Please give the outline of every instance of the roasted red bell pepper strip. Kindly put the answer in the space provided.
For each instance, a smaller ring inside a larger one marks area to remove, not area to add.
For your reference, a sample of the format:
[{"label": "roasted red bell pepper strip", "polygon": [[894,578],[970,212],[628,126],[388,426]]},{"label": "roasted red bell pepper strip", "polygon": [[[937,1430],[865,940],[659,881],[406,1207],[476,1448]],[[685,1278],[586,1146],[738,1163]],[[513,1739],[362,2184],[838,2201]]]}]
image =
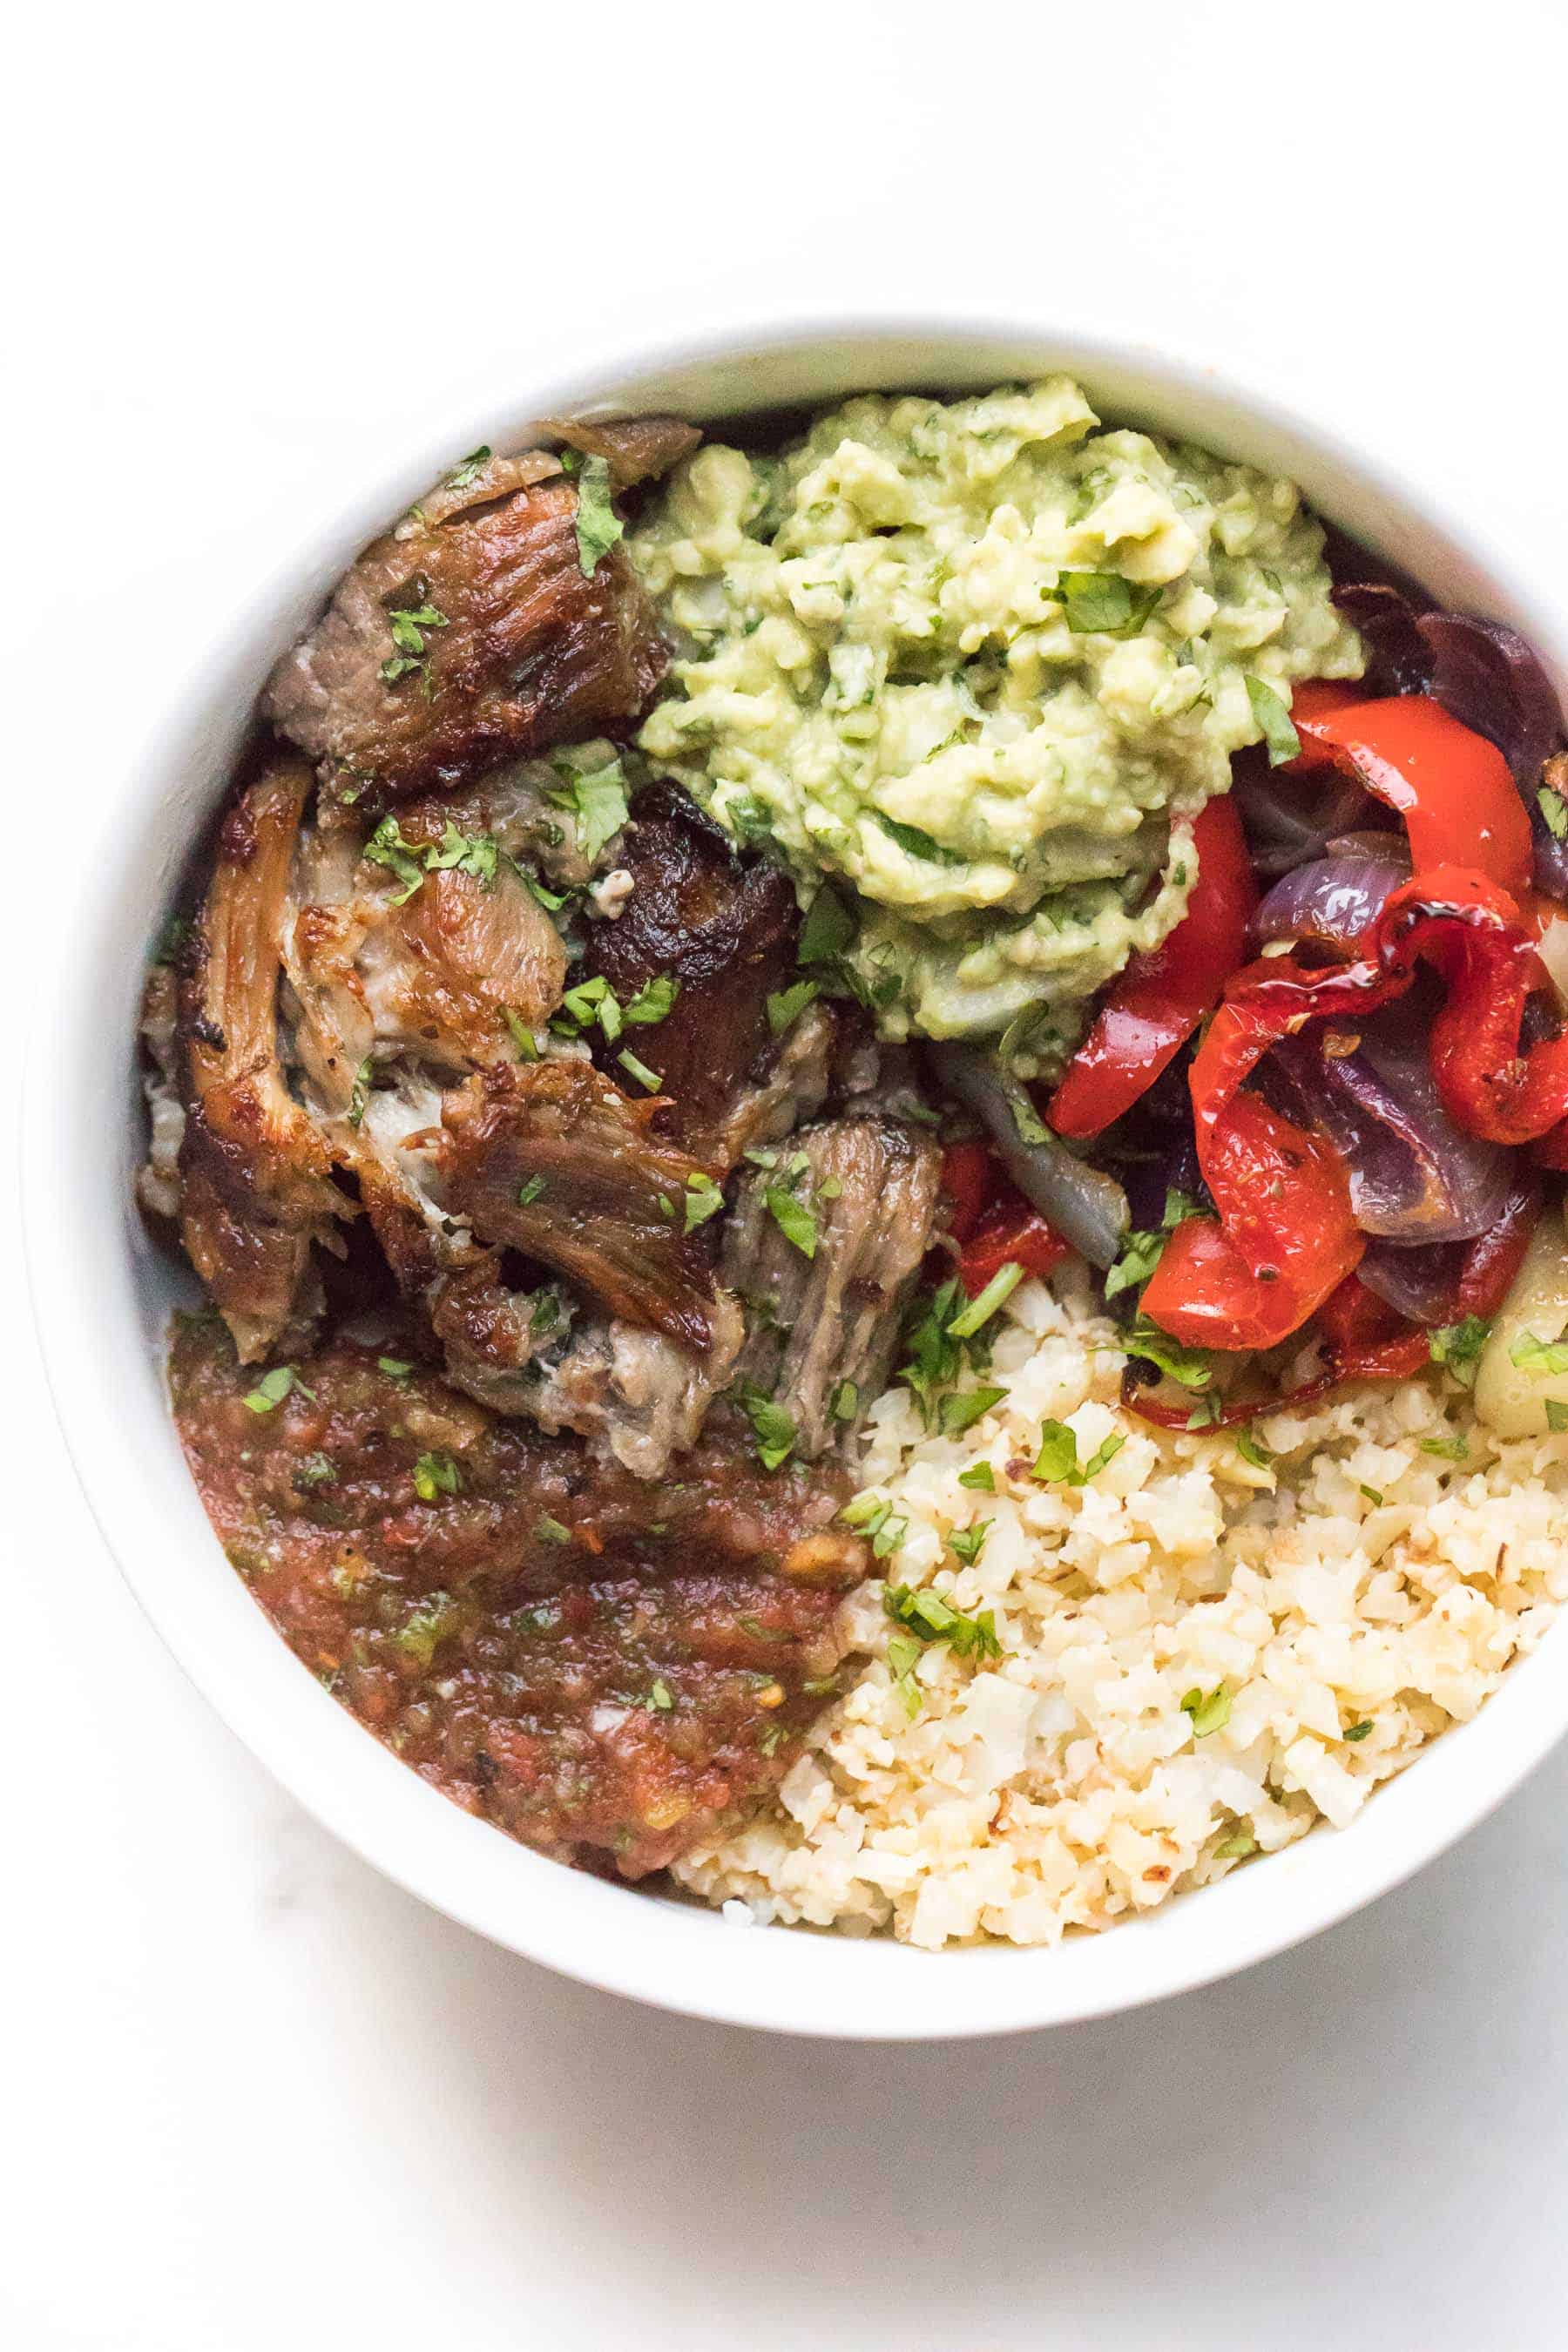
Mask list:
[{"label": "roasted red bell pepper strip", "polygon": [[960,1280],[968,1297],[977,1297],[1005,1265],[1016,1263],[1023,1266],[1025,1274],[1038,1276],[1049,1273],[1068,1253],[1068,1245],[1041,1216],[1017,1193],[987,1218],[963,1247],[958,1268]]},{"label": "roasted red bell pepper strip", "polygon": [[1184,918],[1157,949],[1133,958],[1111,985],[1089,1032],[1046,1109],[1047,1119],[1058,1134],[1077,1138],[1097,1134],[1126,1111],[1154,1081],[1218,999],[1225,982],[1243,961],[1247,928],[1257,904],[1257,887],[1236,807],[1227,796],[1208,801],[1195,821],[1191,835],[1199,867]]},{"label": "roasted red bell pepper strip", "polygon": [[1456,1122],[1484,1139],[1520,1146],[1547,1136],[1568,1114],[1568,1031],[1524,1045],[1521,1032],[1528,1003],[1538,992],[1556,1002],[1555,992],[1514,901],[1479,873],[1453,866],[1419,874],[1387,900],[1373,929],[1374,950],[1384,972],[1407,980],[1423,961],[1436,967],[1445,982],[1445,1002],[1432,1023],[1430,1063],[1443,1104]]},{"label": "roasted red bell pepper strip", "polygon": [[1518,898],[1530,888],[1532,856],[1530,819],[1503,754],[1489,740],[1466,727],[1429,696],[1400,696],[1368,700],[1330,682],[1308,681],[1294,689],[1290,715],[1303,750],[1283,772],[1299,772],[1331,765],[1359,779],[1373,794],[1400,814],[1407,830],[1415,871],[1447,864],[1476,869]]},{"label": "roasted red bell pepper strip", "polygon": [[964,1140],[946,1147],[942,1158],[941,1187],[952,1203],[947,1230],[961,1245],[970,1240],[987,1208],[1008,1181],[987,1146],[980,1140]]},{"label": "roasted red bell pepper strip", "polygon": [[1360,1017],[1408,983],[1367,963],[1318,970],[1279,958],[1259,960],[1234,978],[1194,1061],[1190,1078],[1198,1159],[1220,1221],[1188,1219],[1174,1231],[1143,1294],[1144,1311],[1184,1344],[1213,1349],[1266,1349],[1296,1331],[1354,1268],[1365,1247],[1352,1214],[1347,1171],[1338,1151],[1241,1087],[1269,1047],[1307,1021],[1346,1010]]},{"label": "roasted red bell pepper strip", "polygon": [[[1215,1412],[1199,1406],[1201,1426],[1236,1426],[1268,1411],[1304,1408],[1352,1380],[1411,1379],[1431,1362],[1430,1333],[1408,1325],[1352,1275],[1331,1295],[1317,1317],[1331,1362],[1322,1375],[1274,1399],[1253,1399],[1226,1405]],[[1500,1307],[1522,1262],[1541,1211],[1540,1189],[1526,1178],[1515,1186],[1495,1225],[1473,1244],[1458,1284],[1452,1310],[1455,1322],[1472,1315],[1489,1319]],[[1194,1426],[1194,1402],[1173,1405],[1142,1395],[1124,1381],[1123,1404],[1144,1419],[1168,1429]]]}]

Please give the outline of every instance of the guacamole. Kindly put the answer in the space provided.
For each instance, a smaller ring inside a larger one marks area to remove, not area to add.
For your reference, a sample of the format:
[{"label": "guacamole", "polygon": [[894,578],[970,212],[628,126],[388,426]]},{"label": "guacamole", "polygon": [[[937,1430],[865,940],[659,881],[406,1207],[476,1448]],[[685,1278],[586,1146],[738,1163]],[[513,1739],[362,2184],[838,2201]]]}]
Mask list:
[{"label": "guacamole", "polygon": [[670,692],[644,722],[640,746],[737,837],[772,845],[808,901],[827,877],[852,885],[858,925],[841,969],[889,1035],[1008,1036],[1009,1057],[1025,1075],[1047,1074],[1078,1035],[1084,1002],[1136,951],[1155,946],[1181,917],[1194,876],[1190,822],[1296,678],[1359,676],[1363,650],[1331,604],[1322,534],[1291,483],[1137,431],[1103,429],[1077,385],[1059,378],[951,403],[911,397],[856,397],[776,456],[709,444],[679,465],[627,543],[678,643]]}]

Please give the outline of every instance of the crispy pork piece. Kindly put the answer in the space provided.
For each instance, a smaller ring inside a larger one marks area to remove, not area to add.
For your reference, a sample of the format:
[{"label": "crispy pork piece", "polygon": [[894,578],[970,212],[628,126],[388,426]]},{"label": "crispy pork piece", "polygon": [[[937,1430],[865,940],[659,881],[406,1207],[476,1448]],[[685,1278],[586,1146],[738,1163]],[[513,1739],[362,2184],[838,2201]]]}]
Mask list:
[{"label": "crispy pork piece", "polygon": [[[934,1229],[941,1170],[941,1150],[928,1136],[881,1116],[831,1120],[803,1129],[779,1150],[773,1168],[748,1171],[738,1189],[722,1243],[721,1275],[748,1308],[749,1337],[736,1372],[780,1401],[795,1420],[797,1450],[810,1458],[828,1451],[885,1385],[907,1300]],[[790,1236],[790,1203],[798,1204],[811,1222],[814,1254],[809,1258]]]},{"label": "crispy pork piece", "polygon": [[594,561],[592,541],[579,542],[579,486],[539,453],[526,459],[492,461],[463,483],[450,475],[394,531],[374,541],[343,576],[322,619],[277,666],[263,695],[263,714],[332,778],[392,802],[464,781],[507,760],[606,731],[625,732],[647,705],[668,663],[651,607],[622,548],[612,545]]},{"label": "crispy pork piece", "polygon": [[663,977],[679,984],[673,1009],[659,1024],[638,1031],[637,1053],[658,1075],[674,1108],[666,1115],[671,1134],[712,1172],[722,1175],[750,1145],[780,1134],[818,1108],[826,1090],[835,1015],[815,1005],[775,1037],[766,1003],[794,982],[798,919],[793,886],[778,868],[737,856],[722,831],[675,788],[659,784],[638,795],[617,859],[632,882],[624,909],[615,921],[594,925],[587,945],[586,967],[607,979],[624,1004],[647,982]]},{"label": "crispy pork piece", "polygon": [[432,1186],[437,1198],[485,1244],[516,1249],[576,1281],[617,1317],[658,1331],[703,1355],[714,1349],[721,1328],[719,1292],[701,1241],[685,1230],[689,1183],[703,1175],[694,1160],[650,1131],[653,1104],[634,1105],[586,1061],[557,1060],[486,1071],[444,1098],[444,1132],[432,1144]]},{"label": "crispy pork piece", "polygon": [[547,1431],[570,1429],[588,1438],[595,1451],[647,1480],[661,1479],[676,1456],[696,1444],[710,1404],[725,1387],[744,1338],[744,1321],[738,1301],[721,1292],[714,1318],[714,1341],[700,1355],[661,1334],[619,1320],[587,1322],[528,1399],[529,1408]]},{"label": "crispy pork piece", "polygon": [[338,1221],[353,1213],[352,1204],[331,1181],[331,1157],[314,1118],[290,1096],[279,1057],[278,1001],[291,865],[311,776],[304,761],[288,757],[273,762],[242,793],[219,828],[212,882],[184,959],[177,992],[176,1049],[185,1118],[178,1156],[180,1226],[192,1263],[223,1313],[245,1362],[262,1357],[310,1307],[307,1283],[313,1244],[331,1244]]},{"label": "crispy pork piece", "polygon": [[697,446],[701,437],[700,430],[673,417],[656,415],[637,418],[584,420],[545,419],[543,428],[586,456],[604,458],[616,488],[628,488],[663,475]]}]

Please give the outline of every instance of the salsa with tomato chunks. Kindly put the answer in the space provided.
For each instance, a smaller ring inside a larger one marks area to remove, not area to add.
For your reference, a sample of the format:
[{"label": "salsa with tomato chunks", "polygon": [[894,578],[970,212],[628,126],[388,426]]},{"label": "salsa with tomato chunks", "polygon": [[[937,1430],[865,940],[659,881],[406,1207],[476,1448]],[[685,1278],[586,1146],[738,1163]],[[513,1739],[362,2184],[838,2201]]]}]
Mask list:
[{"label": "salsa with tomato chunks", "polygon": [[492,1416],[430,1373],[340,1339],[279,1376],[240,1367],[216,1318],[184,1318],[170,1359],[176,1424],[205,1506],[230,1560],[289,1645],[349,1711],[442,1792],[536,1848],[637,1877],[664,1865],[703,1828],[774,1785],[834,1685],[833,1618],[845,1588],[866,1571],[867,1548],[833,1520],[848,1484],[832,1473],[763,1472],[733,1448],[699,1446],[673,1480],[655,1486],[586,1460],[578,1445]]}]

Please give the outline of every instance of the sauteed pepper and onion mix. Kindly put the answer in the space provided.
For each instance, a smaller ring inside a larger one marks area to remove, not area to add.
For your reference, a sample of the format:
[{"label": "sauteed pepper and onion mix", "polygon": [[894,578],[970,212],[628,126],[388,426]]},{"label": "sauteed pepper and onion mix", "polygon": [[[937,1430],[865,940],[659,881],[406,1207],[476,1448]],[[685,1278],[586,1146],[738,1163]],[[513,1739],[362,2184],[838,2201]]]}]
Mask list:
[{"label": "sauteed pepper and onion mix", "polygon": [[980,1114],[989,1139],[950,1146],[943,1169],[963,1285],[970,1298],[996,1297],[1077,1246],[1102,1269],[1107,1303],[1130,1327],[1126,1402],[1169,1428],[1240,1423],[1285,1401],[1306,1404],[1350,1381],[1405,1379],[1433,1360],[1466,1375],[1524,1259],[1556,1172],[1568,1167],[1568,1025],[1547,957],[1568,934],[1568,768],[1556,698],[1531,649],[1506,625],[1418,609],[1395,587],[1358,583],[1337,590],[1369,646],[1365,681],[1302,683],[1257,752],[1240,754],[1232,794],[1207,802],[1191,829],[1197,872],[1184,917],[1156,949],[1133,957],[1095,1006],[1086,1034],[1054,1088],[963,1080],[952,1049],[938,1049],[948,1086]]}]

